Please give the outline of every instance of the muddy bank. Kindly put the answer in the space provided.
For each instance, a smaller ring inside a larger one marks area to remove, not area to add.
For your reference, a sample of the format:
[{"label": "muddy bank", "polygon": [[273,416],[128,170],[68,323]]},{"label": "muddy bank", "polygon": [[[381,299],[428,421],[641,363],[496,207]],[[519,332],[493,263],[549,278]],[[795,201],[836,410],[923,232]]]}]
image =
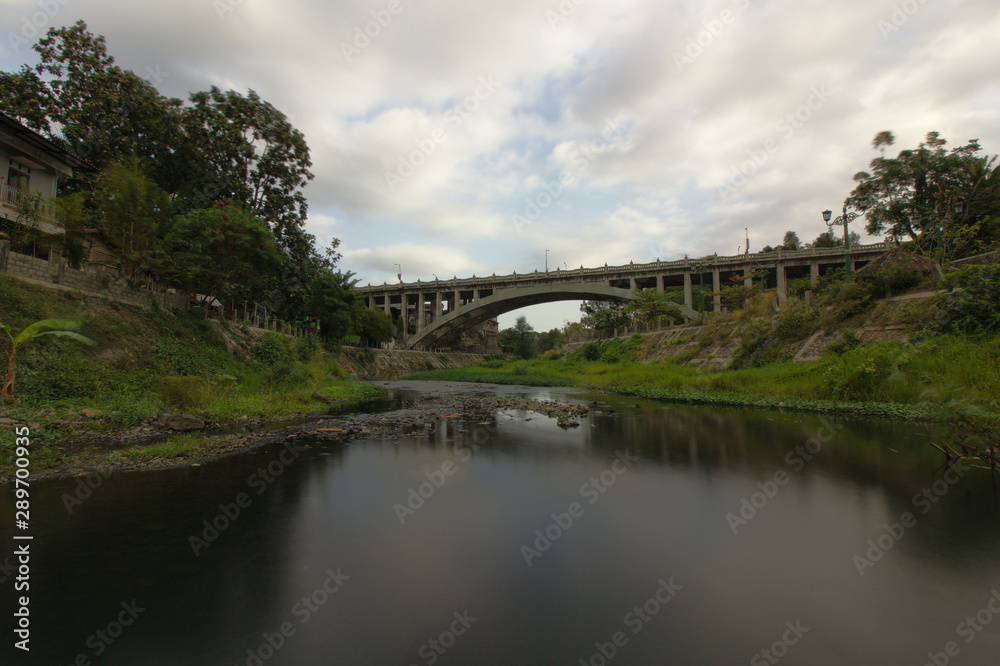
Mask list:
[{"label": "muddy bank", "polygon": [[524,411],[552,419],[562,428],[574,428],[580,425],[579,418],[589,414],[614,413],[611,409],[582,404],[565,391],[543,400],[525,398],[516,394],[518,387],[441,383],[433,382],[434,389],[419,392],[413,389],[420,383],[408,383],[396,387],[400,392],[397,406],[386,411],[331,414],[301,414],[279,420],[245,419],[234,424],[213,424],[209,430],[187,433],[198,440],[198,449],[181,457],[129,457],[155,446],[169,438],[170,434],[148,426],[106,435],[105,442],[114,442],[114,450],[93,441],[80,449],[80,453],[58,459],[54,465],[32,472],[32,478],[55,478],[85,475],[97,473],[105,477],[114,473],[201,465],[225,456],[250,451],[263,446],[290,440],[321,440],[345,443],[356,440],[391,440],[403,437],[433,436],[444,419],[485,422],[494,422],[500,411]]}]

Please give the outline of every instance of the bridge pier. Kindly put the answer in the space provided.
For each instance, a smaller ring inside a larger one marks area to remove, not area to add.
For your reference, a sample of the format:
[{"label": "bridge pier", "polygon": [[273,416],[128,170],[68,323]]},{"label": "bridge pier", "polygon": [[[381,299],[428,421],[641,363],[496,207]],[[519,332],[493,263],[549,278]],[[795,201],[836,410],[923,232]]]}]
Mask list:
[{"label": "bridge pier", "polygon": [[783,263],[779,262],[776,267],[777,287],[776,295],[778,304],[783,305],[787,300],[787,283],[785,267]]},{"label": "bridge pier", "polygon": [[752,285],[751,269],[748,267],[743,269],[744,279],[744,287],[751,287]]},{"label": "bridge pier", "polygon": [[714,294],[713,299],[713,308],[714,312],[719,313],[722,311],[721,298],[720,289],[721,291],[720,276],[720,270],[716,268],[712,272],[712,286]]},{"label": "bridge pier", "polygon": [[683,276],[684,282],[684,304],[688,309],[693,309],[692,276],[690,272],[685,272]]},{"label": "bridge pier", "polygon": [[819,261],[811,261],[810,264],[810,283],[812,288],[814,288],[818,285],[819,273]]}]

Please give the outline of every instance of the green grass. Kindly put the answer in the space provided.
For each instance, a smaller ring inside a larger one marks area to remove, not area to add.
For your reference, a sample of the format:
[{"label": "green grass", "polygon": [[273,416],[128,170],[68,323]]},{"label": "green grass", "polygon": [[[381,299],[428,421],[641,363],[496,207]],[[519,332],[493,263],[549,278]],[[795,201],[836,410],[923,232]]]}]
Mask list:
[{"label": "green grass", "polygon": [[195,457],[204,447],[204,441],[197,436],[189,435],[178,435],[165,442],[153,445],[127,449],[118,453],[121,457],[131,460],[149,460],[157,458],[188,458]]},{"label": "green grass", "polygon": [[1000,392],[1000,336],[967,337],[941,334],[922,344],[882,342],[853,349],[841,355],[830,354],[811,362],[784,361],[736,370],[705,369],[669,362],[643,363],[629,360],[616,362],[586,361],[572,355],[565,359],[522,361],[499,364],[495,360],[461,369],[420,373],[405,378],[427,380],[470,381],[482,383],[526,384],[525,377],[550,386],[578,385],[605,389],[621,394],[666,400],[710,404],[790,408],[895,417],[925,417],[959,391],[966,402],[997,411]]},{"label": "green grass", "polygon": [[[302,344],[290,344],[264,339],[256,346],[230,352],[219,330],[195,314],[149,310],[114,304],[102,299],[35,286],[0,273],[0,323],[9,324],[17,331],[36,320],[53,317],[83,320],[82,333],[98,343],[93,348],[55,338],[35,339],[19,349],[15,395],[19,402],[0,405],[0,415],[32,426],[33,466],[40,469],[80,449],[74,442],[109,440],[105,448],[112,449],[114,431],[134,426],[165,412],[198,414],[209,420],[234,421],[241,416],[276,418],[304,412],[325,412],[329,407],[311,397],[314,392],[325,394],[337,405],[347,405],[385,396],[385,389],[349,378],[337,362],[337,355]],[[11,473],[12,449],[6,438],[0,442],[0,470]],[[80,414],[83,408],[99,410],[102,415],[86,417]],[[5,359],[8,346],[0,339],[0,359]]]}]

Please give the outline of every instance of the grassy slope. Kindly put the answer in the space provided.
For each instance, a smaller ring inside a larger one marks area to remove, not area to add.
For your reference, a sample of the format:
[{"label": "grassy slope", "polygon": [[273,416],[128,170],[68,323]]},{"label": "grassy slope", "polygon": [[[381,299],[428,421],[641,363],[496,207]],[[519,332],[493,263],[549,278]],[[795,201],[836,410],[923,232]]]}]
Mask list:
[{"label": "grassy slope", "polygon": [[[320,412],[328,408],[311,397],[313,392],[321,392],[337,402],[352,403],[383,394],[384,389],[347,378],[332,355],[303,349],[296,350],[305,361],[266,364],[245,353],[228,353],[222,336],[198,316],[150,311],[112,304],[103,300],[31,285],[0,274],[0,322],[12,325],[15,331],[39,319],[56,317],[82,319],[85,323],[80,332],[99,343],[93,347],[48,337],[26,343],[19,351],[15,394],[20,403],[0,405],[0,416],[33,425],[32,441],[41,447],[32,454],[35,465],[42,465],[73,450],[69,442],[132,426],[161,413],[182,411],[224,421],[242,417],[276,417],[303,412]],[[0,438],[0,465],[9,473],[12,438]],[[84,408],[101,410],[102,416],[88,418],[79,412]],[[167,377],[180,377],[169,388],[164,386]],[[4,359],[10,343],[0,342]]]}]

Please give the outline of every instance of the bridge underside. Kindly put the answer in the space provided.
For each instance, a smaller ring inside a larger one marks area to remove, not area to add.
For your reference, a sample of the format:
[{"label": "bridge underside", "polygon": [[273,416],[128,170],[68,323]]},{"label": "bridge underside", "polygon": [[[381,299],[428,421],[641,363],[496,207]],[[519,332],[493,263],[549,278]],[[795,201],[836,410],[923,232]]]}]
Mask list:
[{"label": "bridge underside", "polygon": [[[439,345],[460,334],[502,314],[528,306],[551,302],[574,300],[600,300],[627,301],[636,299],[636,294],[630,290],[596,283],[586,284],[552,284],[503,290],[464,306],[438,319],[408,339],[407,347],[421,345],[428,347]],[[695,318],[698,314],[685,306],[678,306],[684,316]]]}]

